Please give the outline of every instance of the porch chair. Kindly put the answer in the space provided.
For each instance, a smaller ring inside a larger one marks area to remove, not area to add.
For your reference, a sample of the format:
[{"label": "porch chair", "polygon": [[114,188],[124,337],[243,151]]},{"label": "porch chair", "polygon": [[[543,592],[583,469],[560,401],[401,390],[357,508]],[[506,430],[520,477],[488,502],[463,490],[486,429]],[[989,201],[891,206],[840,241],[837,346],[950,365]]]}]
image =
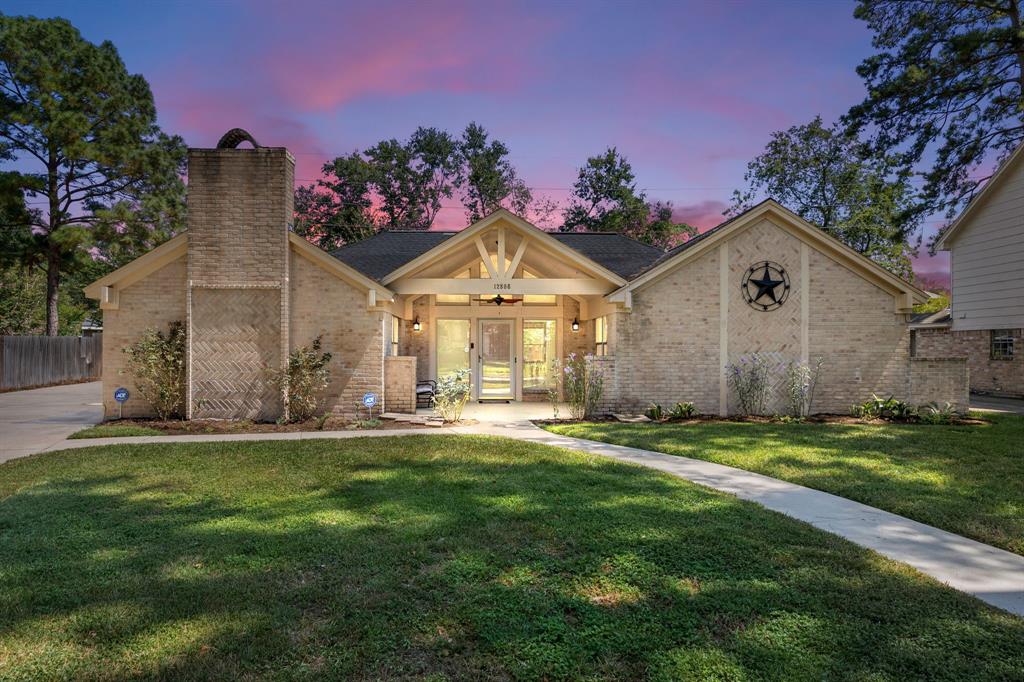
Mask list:
[{"label": "porch chair", "polygon": [[432,380],[425,380],[417,382],[415,390],[416,396],[416,407],[433,407],[433,400],[436,389],[436,381]]}]

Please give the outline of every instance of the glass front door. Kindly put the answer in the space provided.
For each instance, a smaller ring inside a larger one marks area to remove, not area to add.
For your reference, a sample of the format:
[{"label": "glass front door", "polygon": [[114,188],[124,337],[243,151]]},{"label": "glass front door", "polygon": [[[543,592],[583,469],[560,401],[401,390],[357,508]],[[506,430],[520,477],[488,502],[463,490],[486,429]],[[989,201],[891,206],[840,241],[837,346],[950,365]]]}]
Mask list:
[{"label": "glass front door", "polygon": [[479,398],[484,399],[514,399],[515,394],[514,375],[514,320],[480,320],[480,351],[479,356],[480,378],[480,389]]}]

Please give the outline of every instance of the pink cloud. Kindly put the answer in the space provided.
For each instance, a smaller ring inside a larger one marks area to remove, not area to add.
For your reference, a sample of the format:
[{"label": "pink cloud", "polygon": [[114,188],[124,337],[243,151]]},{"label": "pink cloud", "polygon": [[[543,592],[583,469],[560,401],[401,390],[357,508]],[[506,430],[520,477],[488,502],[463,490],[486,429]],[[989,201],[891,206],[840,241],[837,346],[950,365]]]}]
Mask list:
[{"label": "pink cloud", "polygon": [[[529,44],[550,26],[550,18],[543,21],[509,12],[492,11],[483,16],[473,4],[448,4],[443,10],[434,3],[379,4],[359,9],[314,5],[320,16],[306,24],[300,36],[268,45],[260,61],[273,86],[291,105],[312,112],[327,111],[367,96],[403,96],[426,92],[461,94],[513,91],[522,85],[531,72]],[[489,28],[500,25],[504,34],[516,37],[507,43],[495,40]],[[344,39],[339,39],[338,26],[360,27],[359,31],[347,31]]]},{"label": "pink cloud", "polygon": [[678,205],[673,207],[673,219],[678,222],[682,222],[697,227],[702,233],[726,220],[722,212],[728,207],[724,202],[716,200],[706,200],[686,205]]}]

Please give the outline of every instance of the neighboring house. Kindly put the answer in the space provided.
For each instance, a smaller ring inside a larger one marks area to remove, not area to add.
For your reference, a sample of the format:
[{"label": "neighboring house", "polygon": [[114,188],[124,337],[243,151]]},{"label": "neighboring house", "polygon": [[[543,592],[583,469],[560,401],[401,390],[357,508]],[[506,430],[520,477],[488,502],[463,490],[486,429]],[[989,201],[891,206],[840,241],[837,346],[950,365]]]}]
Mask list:
[{"label": "neighboring house", "polygon": [[[133,388],[120,351],[149,327],[164,328],[174,320],[186,321],[189,333],[188,416],[275,419],[282,411],[281,395],[266,386],[266,367],[281,367],[289,351],[322,335],[324,349],[332,353],[326,408],[353,417],[365,392],[380,393],[386,411],[414,410],[414,383],[464,369],[471,371],[474,400],[543,400],[553,383],[552,364],[572,353],[594,354],[605,375],[604,410],[641,410],[651,402],[693,401],[702,413],[727,413],[734,407],[724,368],[755,352],[769,355],[777,371],[790,362],[824,360],[813,410],[841,412],[876,393],[919,403],[948,400],[967,407],[965,360],[911,359],[908,316],[927,295],[770,200],[666,253],[614,233],[549,233],[502,209],[458,232],[386,232],[328,254],[291,232],[294,162],[285,148],[215,149],[192,149],[189,156],[188,231],[87,287],[87,295],[100,299],[104,312],[104,402],[108,416],[118,413],[111,393],[118,384]],[[126,415],[148,415],[150,406],[134,397],[124,406]]]},{"label": "neighboring house", "polygon": [[1010,396],[1024,396],[1024,212],[1024,147],[1019,147],[1003,164],[940,239],[936,246],[951,253],[951,306],[946,315],[933,315],[931,320],[918,320],[915,331],[915,352],[920,356],[934,355],[967,357],[970,374],[970,386],[973,391]]}]

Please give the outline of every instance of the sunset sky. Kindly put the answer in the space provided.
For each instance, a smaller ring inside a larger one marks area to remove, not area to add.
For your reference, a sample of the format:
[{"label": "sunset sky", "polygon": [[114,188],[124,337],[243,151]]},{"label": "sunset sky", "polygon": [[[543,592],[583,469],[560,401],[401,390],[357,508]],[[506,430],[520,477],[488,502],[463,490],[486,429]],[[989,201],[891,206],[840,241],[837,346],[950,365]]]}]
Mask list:
[{"label": "sunset sky", "polygon": [[[740,187],[746,162],[762,150],[772,131],[807,122],[818,113],[831,122],[864,96],[863,85],[853,69],[871,52],[869,31],[852,16],[854,4],[840,1],[736,2],[376,2],[372,3],[300,2],[4,2],[4,13],[67,17],[92,41],[112,40],[131,72],[142,73],[152,85],[163,129],[182,135],[190,146],[212,146],[229,127],[245,127],[264,146],[287,146],[297,158],[297,178],[304,184],[316,178],[323,161],[390,137],[405,138],[420,124],[457,132],[475,120],[511,147],[513,161],[535,194],[564,200],[583,160],[614,144],[628,157],[650,198],[673,201],[680,218],[704,228],[717,224],[733,190]],[[441,227],[463,227],[464,211],[455,201],[440,214]],[[917,263],[918,273],[945,271],[947,259],[923,257]],[[942,224],[938,216],[925,225],[929,233]]]}]

